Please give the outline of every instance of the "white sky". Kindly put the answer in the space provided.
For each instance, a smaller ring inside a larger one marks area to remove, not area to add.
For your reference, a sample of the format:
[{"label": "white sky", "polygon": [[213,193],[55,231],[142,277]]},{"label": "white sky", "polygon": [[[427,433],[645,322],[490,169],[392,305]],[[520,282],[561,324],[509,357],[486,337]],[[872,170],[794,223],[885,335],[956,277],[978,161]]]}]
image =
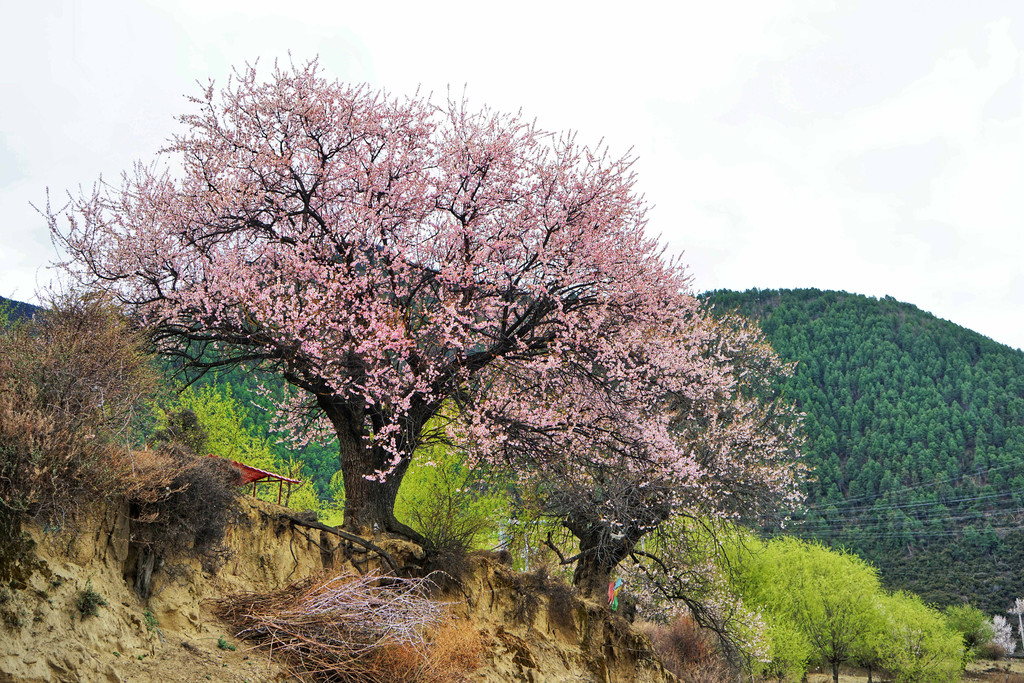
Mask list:
[{"label": "white sky", "polygon": [[0,295],[28,301],[53,275],[45,266],[55,257],[44,222],[28,203],[44,204],[47,186],[59,201],[66,190],[91,185],[101,174],[112,179],[138,159],[148,160],[177,127],[174,117],[189,110],[184,96],[199,93],[196,81],[225,83],[231,68],[259,58],[266,67],[291,52],[297,63],[319,54],[325,76],[387,88],[394,93],[463,91],[474,104],[521,111],[548,130],[575,129],[583,142],[605,141],[614,152],[635,151],[640,189],[652,204],[651,228],[690,264],[695,289],[813,287],[897,298],[1017,348],[1024,348],[1024,2],[969,0],[834,2],[773,1],[624,3],[514,2],[290,2],[44,0],[4,4],[5,36],[0,45]]}]

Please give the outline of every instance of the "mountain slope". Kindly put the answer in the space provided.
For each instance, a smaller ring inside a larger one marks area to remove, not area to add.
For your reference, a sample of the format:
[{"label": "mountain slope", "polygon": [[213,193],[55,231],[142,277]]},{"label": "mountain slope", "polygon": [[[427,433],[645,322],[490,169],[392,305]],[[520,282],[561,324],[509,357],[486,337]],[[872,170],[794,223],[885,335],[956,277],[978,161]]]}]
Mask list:
[{"label": "mountain slope", "polygon": [[808,290],[717,291],[704,295],[722,310],[737,310],[758,320],[780,356],[799,365],[786,390],[806,414],[806,457],[817,478],[808,484],[807,516],[789,531],[855,550],[879,566],[889,587],[910,589],[940,604],[968,599],[989,612],[1000,611],[1024,592],[1024,578],[1018,574],[1024,555],[1024,354],[891,298],[877,299],[846,293]]},{"label": "mountain slope", "polygon": [[31,317],[38,308],[36,306],[0,296],[0,322],[5,318],[13,320],[24,317]]}]

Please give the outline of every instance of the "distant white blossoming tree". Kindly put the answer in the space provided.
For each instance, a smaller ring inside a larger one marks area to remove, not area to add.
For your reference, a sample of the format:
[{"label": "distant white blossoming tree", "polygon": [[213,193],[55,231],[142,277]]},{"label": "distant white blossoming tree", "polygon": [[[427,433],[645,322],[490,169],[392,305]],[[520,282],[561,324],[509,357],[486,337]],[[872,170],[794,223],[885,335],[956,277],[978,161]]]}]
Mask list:
[{"label": "distant white blossoming tree", "polygon": [[1013,637],[1012,628],[1007,619],[1001,615],[995,615],[992,619],[992,625],[994,633],[992,642],[1002,650],[1006,656],[1014,653],[1016,649],[1016,643]]}]

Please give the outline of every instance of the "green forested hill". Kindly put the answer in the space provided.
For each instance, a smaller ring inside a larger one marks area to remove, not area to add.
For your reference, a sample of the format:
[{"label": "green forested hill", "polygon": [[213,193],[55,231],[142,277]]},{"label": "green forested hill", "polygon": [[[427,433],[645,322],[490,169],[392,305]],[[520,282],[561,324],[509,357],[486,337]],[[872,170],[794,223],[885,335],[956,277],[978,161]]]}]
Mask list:
[{"label": "green forested hill", "polygon": [[36,306],[0,296],[0,318],[5,318],[13,320],[18,318],[31,316],[37,310]]},{"label": "green forested hill", "polygon": [[806,458],[817,479],[807,484],[807,514],[788,531],[850,548],[877,564],[890,587],[910,589],[941,605],[966,598],[990,612],[1002,611],[1024,592],[1024,354],[889,297],[880,300],[852,294],[810,290],[717,291],[704,295],[718,307],[756,317],[780,356],[799,364],[786,390],[806,414]]}]

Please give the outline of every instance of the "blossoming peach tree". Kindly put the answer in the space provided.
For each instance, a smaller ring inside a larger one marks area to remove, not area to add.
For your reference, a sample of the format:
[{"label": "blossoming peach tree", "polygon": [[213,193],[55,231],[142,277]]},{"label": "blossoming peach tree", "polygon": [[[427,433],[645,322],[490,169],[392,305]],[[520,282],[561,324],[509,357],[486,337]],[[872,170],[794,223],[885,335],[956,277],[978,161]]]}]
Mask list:
[{"label": "blossoming peach tree", "polygon": [[[148,327],[160,352],[197,371],[238,365],[283,377],[303,397],[302,410],[290,412],[295,427],[312,416],[336,433],[346,495],[345,526],[356,531],[373,525],[415,537],[393,514],[395,498],[411,459],[444,406],[458,416],[449,429],[482,456],[555,477],[581,459],[600,468],[619,468],[642,490],[652,482],[684,481],[691,491],[714,489],[715,477],[698,452],[674,437],[666,395],[700,403],[728,393],[736,378],[708,341],[711,323],[689,292],[684,270],[644,233],[646,205],[635,191],[631,160],[579,145],[572,135],[549,135],[516,115],[471,109],[457,100],[438,106],[419,96],[403,98],[326,80],[315,62],[274,71],[263,81],[252,66],[239,71],[223,90],[205,89],[162,154],[169,168],[140,164],[116,186],[100,183],[59,209],[46,208],[52,234],[68,255],[66,266],[76,277],[110,293]],[[511,443],[527,447],[526,459],[509,457]],[[792,482],[767,480],[781,492]]]},{"label": "blossoming peach tree", "polygon": [[524,505],[555,520],[571,535],[579,552],[562,563],[574,565],[574,582],[584,593],[599,594],[607,588],[612,570],[629,558],[633,583],[655,599],[683,600],[706,625],[718,616],[701,595],[715,592],[705,567],[695,574],[688,565],[708,564],[706,546],[732,525],[776,521],[781,511],[800,502],[799,416],[794,405],[782,395],[780,382],[792,369],[781,362],[754,324],[732,314],[714,315],[690,297],[682,296],[642,315],[633,311],[605,316],[596,343],[564,350],[531,373],[507,371],[496,362],[494,380],[478,403],[483,409],[471,415],[480,422],[466,432],[486,435],[477,457],[501,460],[518,479]]}]

